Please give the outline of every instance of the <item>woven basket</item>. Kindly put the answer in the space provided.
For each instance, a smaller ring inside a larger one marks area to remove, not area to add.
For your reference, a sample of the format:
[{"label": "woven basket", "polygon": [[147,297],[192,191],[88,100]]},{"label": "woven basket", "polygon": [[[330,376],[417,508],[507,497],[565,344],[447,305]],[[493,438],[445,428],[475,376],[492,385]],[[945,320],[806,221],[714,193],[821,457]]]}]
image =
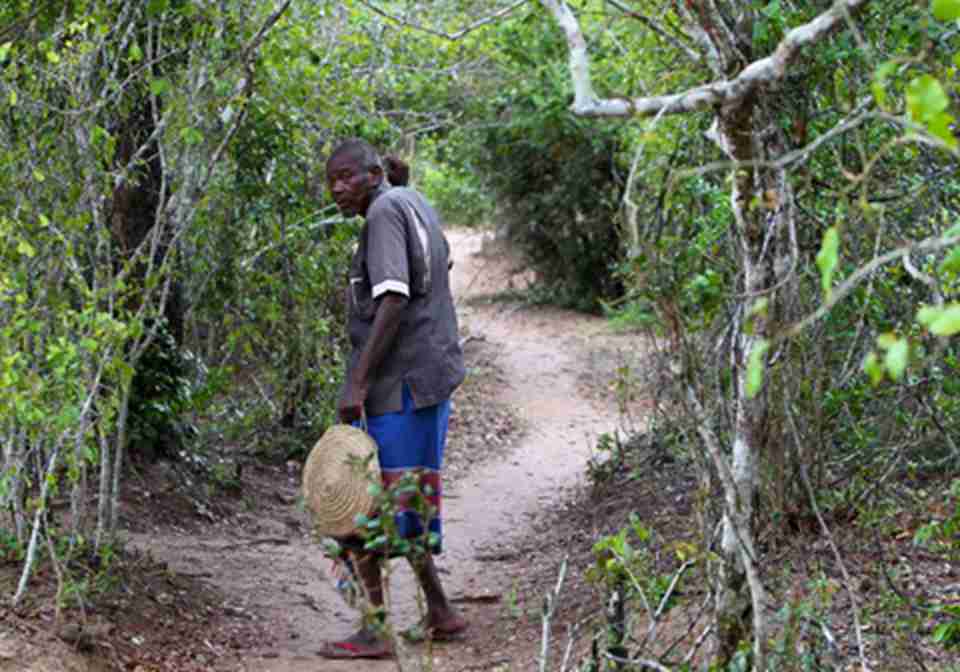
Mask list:
[{"label": "woven basket", "polygon": [[311,512],[315,531],[322,535],[337,537],[349,536],[358,530],[354,519],[359,515],[369,515],[374,509],[374,498],[368,491],[368,486],[373,483],[379,483],[380,477],[376,443],[365,431],[349,425],[339,424],[330,427],[310,452],[303,471],[303,494],[307,509]]}]

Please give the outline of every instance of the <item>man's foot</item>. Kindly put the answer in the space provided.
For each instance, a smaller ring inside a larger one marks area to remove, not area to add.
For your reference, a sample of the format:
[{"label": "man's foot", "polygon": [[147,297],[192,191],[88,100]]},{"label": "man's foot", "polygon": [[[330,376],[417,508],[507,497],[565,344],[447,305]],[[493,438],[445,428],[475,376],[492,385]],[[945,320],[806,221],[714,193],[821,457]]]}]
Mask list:
[{"label": "man's foot", "polygon": [[468,622],[456,612],[451,612],[440,617],[428,615],[427,619],[401,633],[404,638],[414,643],[418,643],[429,639],[440,642],[459,639],[468,627]]},{"label": "man's foot", "polygon": [[440,640],[454,638],[464,632],[468,627],[468,623],[460,614],[455,611],[450,611],[440,616],[428,614],[427,625],[434,634],[434,638]]},{"label": "man's foot", "polygon": [[326,642],[318,652],[321,657],[332,659],[380,659],[393,657],[393,649],[389,642],[366,630],[361,630],[345,640]]}]

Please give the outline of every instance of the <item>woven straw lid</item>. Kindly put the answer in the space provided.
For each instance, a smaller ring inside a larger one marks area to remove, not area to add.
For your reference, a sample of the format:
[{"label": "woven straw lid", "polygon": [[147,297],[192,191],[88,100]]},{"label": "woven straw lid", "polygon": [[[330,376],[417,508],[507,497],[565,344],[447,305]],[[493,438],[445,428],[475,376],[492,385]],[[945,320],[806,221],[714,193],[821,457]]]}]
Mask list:
[{"label": "woven straw lid", "polygon": [[[315,530],[322,535],[337,537],[349,536],[357,530],[355,519],[356,515],[369,515],[374,507],[374,497],[367,491],[370,484],[379,482],[380,477],[376,443],[365,431],[346,424],[336,424],[328,429],[310,452],[303,471],[303,494],[307,508],[311,511]],[[364,469],[364,461],[371,456],[369,460]]]}]

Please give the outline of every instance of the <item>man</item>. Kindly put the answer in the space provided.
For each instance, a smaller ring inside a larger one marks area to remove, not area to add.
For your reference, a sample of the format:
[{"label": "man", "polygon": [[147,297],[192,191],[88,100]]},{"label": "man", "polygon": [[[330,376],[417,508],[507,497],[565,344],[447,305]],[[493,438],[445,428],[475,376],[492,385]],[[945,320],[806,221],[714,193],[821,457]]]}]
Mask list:
[{"label": "man", "polygon": [[[401,499],[396,521],[399,534],[410,539],[429,539],[429,547],[407,556],[428,601],[424,627],[436,639],[449,638],[463,631],[468,624],[450,604],[444,592],[431,554],[441,551],[440,472],[450,408],[450,395],[464,378],[464,366],[448,273],[449,249],[436,212],[415,189],[390,185],[377,152],[363,140],[349,139],[338,146],[327,161],[327,182],[331,195],[344,215],[361,215],[366,219],[350,269],[348,330],[353,349],[338,410],[343,422],[366,420],[367,430],[377,443],[384,484],[387,488],[405,475],[414,474],[436,514],[427,523]],[[392,656],[392,646],[376,623],[367,623],[347,640],[327,643],[320,654],[332,658],[376,658]],[[383,596],[380,578],[382,556],[360,550],[354,564],[373,606],[382,619]],[[390,161],[391,171],[401,176],[402,163]]]}]

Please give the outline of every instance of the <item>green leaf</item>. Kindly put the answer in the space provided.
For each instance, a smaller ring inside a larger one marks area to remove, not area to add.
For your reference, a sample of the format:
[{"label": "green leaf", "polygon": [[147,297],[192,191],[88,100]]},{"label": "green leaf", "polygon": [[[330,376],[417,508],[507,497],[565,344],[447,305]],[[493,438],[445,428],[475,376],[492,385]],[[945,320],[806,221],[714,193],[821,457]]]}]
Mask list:
[{"label": "green leaf", "polygon": [[880,107],[885,109],[887,97],[886,90],[886,82],[889,77],[896,72],[897,63],[890,61],[881,64],[877,69],[871,86],[874,97]]},{"label": "green leaf", "polygon": [[153,95],[158,96],[162,95],[170,89],[170,85],[168,80],[161,78],[151,80],[150,85],[150,90]]},{"label": "green leaf", "polygon": [[940,315],[931,323],[929,328],[930,332],[938,336],[952,336],[960,331],[960,304],[952,304],[942,310]]},{"label": "green leaf", "polygon": [[946,112],[942,112],[931,119],[928,125],[928,130],[930,134],[942,140],[950,149],[956,149],[959,144],[951,129],[952,125],[956,118]]},{"label": "green leaf", "polygon": [[755,302],[749,311],[748,316],[761,315],[766,316],[769,308],[769,297],[762,297]]},{"label": "green leaf", "polygon": [[143,58],[143,52],[139,45],[135,43],[131,43],[128,52],[128,56],[131,62],[135,63],[140,62]]},{"label": "green leaf", "polygon": [[888,332],[877,336],[877,343],[880,348],[884,350],[888,350],[896,344],[899,338],[892,332]]},{"label": "green leaf", "polygon": [[36,256],[36,251],[34,247],[28,242],[24,240],[18,242],[17,251],[18,253],[32,259]]},{"label": "green leaf", "polygon": [[907,367],[909,355],[909,342],[905,339],[901,338],[896,341],[887,351],[884,362],[886,368],[889,372],[892,379],[896,381],[901,379]]},{"label": "green leaf", "polygon": [[913,120],[926,123],[931,121],[939,114],[945,111],[949,105],[949,99],[943,87],[939,81],[930,75],[924,75],[913,80],[907,85],[906,93],[907,107]]},{"label": "green leaf", "polygon": [[192,127],[182,128],[180,135],[181,139],[188,145],[195,145],[201,143],[203,140],[203,134],[197,129]]},{"label": "green leaf", "polygon": [[149,0],[147,7],[147,14],[150,16],[156,16],[162,13],[168,9],[169,0]]},{"label": "green leaf", "polygon": [[1,45],[0,46],[0,62],[7,60],[10,51],[13,45],[13,42],[8,41]]},{"label": "green leaf", "polygon": [[953,249],[940,265],[939,269],[941,273],[947,272],[954,273],[960,272],[960,247],[958,247]]},{"label": "green leaf", "polygon": [[821,249],[816,258],[816,263],[821,273],[821,284],[826,298],[829,299],[831,291],[833,276],[838,262],[839,254],[839,234],[836,227],[831,227],[825,232],[822,243]]},{"label": "green leaf", "polygon": [[762,339],[756,342],[750,353],[748,361],[746,391],[748,398],[756,396],[762,386],[764,376],[765,364],[765,356],[769,348],[769,341]]},{"label": "green leaf", "polygon": [[931,306],[922,306],[917,313],[917,322],[923,326],[929,329],[934,322],[941,317],[944,312],[942,308]]},{"label": "green leaf", "polygon": [[940,21],[952,21],[960,18],[960,0],[933,0],[931,7],[933,15]]},{"label": "green leaf", "polygon": [[876,352],[871,352],[864,358],[863,369],[868,375],[873,385],[877,385],[883,380],[884,374],[884,368]]}]

